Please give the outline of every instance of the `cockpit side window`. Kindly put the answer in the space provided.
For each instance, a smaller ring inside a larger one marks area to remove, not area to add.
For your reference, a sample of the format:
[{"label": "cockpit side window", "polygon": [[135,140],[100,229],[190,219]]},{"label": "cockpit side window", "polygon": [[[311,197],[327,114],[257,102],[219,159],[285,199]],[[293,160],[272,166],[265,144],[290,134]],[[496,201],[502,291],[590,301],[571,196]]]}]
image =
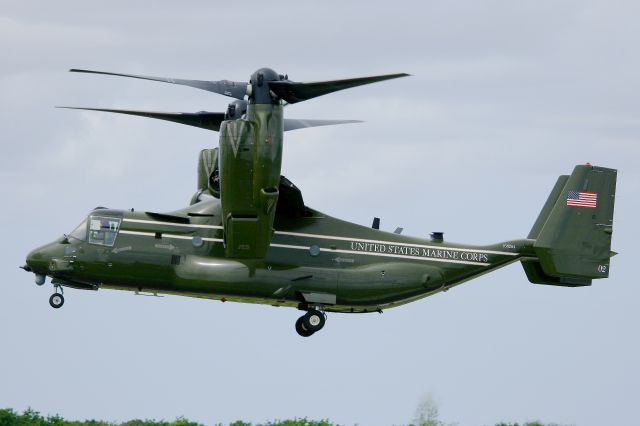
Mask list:
[{"label": "cockpit side window", "polygon": [[71,232],[68,236],[81,241],[86,241],[87,237],[87,220],[85,219],[82,223]]},{"label": "cockpit side window", "polygon": [[118,232],[121,221],[122,219],[118,218],[99,216],[92,216],[89,217],[89,243],[107,246],[113,246]]}]

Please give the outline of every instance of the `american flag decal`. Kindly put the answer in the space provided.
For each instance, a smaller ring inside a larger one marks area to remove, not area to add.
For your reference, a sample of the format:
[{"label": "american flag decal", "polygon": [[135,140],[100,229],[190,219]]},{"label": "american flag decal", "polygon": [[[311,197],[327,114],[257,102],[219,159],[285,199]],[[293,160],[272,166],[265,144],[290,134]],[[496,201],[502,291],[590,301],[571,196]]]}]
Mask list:
[{"label": "american flag decal", "polygon": [[597,193],[591,192],[587,192],[569,191],[567,198],[566,205],[571,207],[592,208],[596,208],[597,202]]}]

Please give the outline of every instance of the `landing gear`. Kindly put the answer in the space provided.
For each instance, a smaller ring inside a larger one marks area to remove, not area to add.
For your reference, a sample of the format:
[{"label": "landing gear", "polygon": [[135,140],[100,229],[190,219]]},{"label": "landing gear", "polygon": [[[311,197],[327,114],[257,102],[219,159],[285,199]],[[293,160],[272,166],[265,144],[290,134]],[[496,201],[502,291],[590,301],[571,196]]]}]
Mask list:
[{"label": "landing gear", "polygon": [[312,335],[314,333],[304,329],[302,323],[303,317],[299,317],[295,324],[296,333],[297,332],[300,336],[304,337],[308,337]]},{"label": "landing gear", "polygon": [[295,328],[297,332],[300,336],[307,337],[322,329],[325,323],[325,314],[315,309],[310,309],[307,313],[298,319],[295,324]]},{"label": "landing gear", "polygon": [[64,298],[62,294],[56,292],[52,295],[51,296],[49,300],[49,303],[52,307],[57,309],[63,306],[64,302]]},{"label": "landing gear", "polygon": [[[50,297],[49,302],[50,306],[56,309],[57,309],[63,306],[64,302],[63,290],[61,286],[59,285],[54,285],[55,293]],[[60,290],[60,292],[57,291]]]}]

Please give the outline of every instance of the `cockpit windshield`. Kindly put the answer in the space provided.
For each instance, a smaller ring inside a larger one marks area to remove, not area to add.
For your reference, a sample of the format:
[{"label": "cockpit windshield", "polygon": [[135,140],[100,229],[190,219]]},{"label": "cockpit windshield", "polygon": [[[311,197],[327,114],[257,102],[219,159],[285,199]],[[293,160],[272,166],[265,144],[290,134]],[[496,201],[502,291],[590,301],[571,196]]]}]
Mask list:
[{"label": "cockpit windshield", "polygon": [[81,241],[86,241],[87,237],[87,220],[85,219],[82,223],[73,230],[68,236]]},{"label": "cockpit windshield", "polygon": [[114,245],[118,230],[121,222],[121,218],[108,217],[93,215],[89,216],[89,243],[107,246],[112,246]]}]

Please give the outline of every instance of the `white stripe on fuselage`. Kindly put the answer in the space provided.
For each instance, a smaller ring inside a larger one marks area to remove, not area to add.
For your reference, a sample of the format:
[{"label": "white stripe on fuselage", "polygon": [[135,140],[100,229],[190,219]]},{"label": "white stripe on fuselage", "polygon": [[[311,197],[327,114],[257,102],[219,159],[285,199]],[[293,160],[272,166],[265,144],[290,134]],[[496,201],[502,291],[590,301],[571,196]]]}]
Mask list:
[{"label": "white stripe on fuselage", "polygon": [[[149,237],[155,237],[156,233],[154,232],[131,231],[129,230],[120,230],[119,232],[122,234],[142,236]],[[195,236],[178,235],[172,234],[168,234],[163,232],[159,232],[162,238],[178,239],[187,240],[192,240]],[[206,237],[201,237],[202,241],[217,242],[223,242],[223,239]]]},{"label": "white stripe on fuselage", "polygon": [[[440,246],[401,242],[356,238],[331,235],[314,234],[283,231],[274,231],[277,235],[356,242],[379,244],[389,244],[409,247],[442,250],[511,256],[517,256],[519,253],[489,250],[460,248],[445,246]],[[359,251],[339,249],[320,248],[321,252],[347,254],[352,255],[356,254],[360,255],[386,257],[439,262],[484,266],[490,266],[490,263],[428,257],[422,257],[398,254]],[[215,225],[193,224],[184,224],[150,220],[125,218],[123,221],[127,222],[181,227],[186,228],[223,229],[223,226]],[[300,250],[309,250],[309,246],[292,245],[275,243],[271,243],[270,246],[278,248],[284,248]],[[151,232],[120,230],[121,233],[132,235],[149,236],[155,237],[155,232]],[[187,236],[171,234],[167,234],[163,232],[161,237],[168,238],[190,240],[194,236]],[[217,238],[201,237],[203,241],[218,242],[223,242],[223,239]]]},{"label": "white stripe on fuselage", "polygon": [[[280,231],[276,231],[275,234],[303,237],[325,239],[331,239],[345,241],[362,242],[366,243],[381,244],[400,245],[409,247],[457,251],[481,253],[486,254],[506,255],[515,256],[519,254],[517,253],[488,250],[478,249],[469,249],[446,246],[437,246],[400,242],[377,240],[353,238],[349,237],[334,236],[326,235],[301,233]],[[349,253],[353,253],[350,250]]]},{"label": "white stripe on fuselage", "polygon": [[[320,251],[330,253],[337,253],[353,255],[362,255],[386,257],[428,261],[451,263],[482,266],[490,266],[490,263],[446,259],[414,256],[406,255],[399,255],[386,253],[368,252],[353,251],[349,250],[334,249],[320,248]],[[305,246],[301,246],[281,244],[271,243],[271,247],[295,249],[308,251],[309,247]]]},{"label": "white stripe on fuselage", "polygon": [[[280,235],[325,239],[371,243],[378,244],[389,244],[400,245],[410,247],[434,249],[442,249],[489,254],[515,256],[519,253],[479,249],[455,248],[457,247],[427,245],[412,243],[378,240],[366,239],[329,235],[302,233],[283,231],[275,231],[275,234]],[[223,226],[198,224],[182,224],[170,222],[163,222],[150,220],[134,219],[129,219],[125,218],[124,221],[128,222],[152,224],[172,226],[183,227],[189,227],[211,229],[223,229]]]},{"label": "white stripe on fuselage", "polygon": [[212,225],[198,224],[185,224],[172,222],[168,222],[148,220],[138,219],[124,218],[123,221],[126,222],[138,223],[149,224],[170,226],[185,227],[201,228],[208,229],[223,229],[223,226]]}]

